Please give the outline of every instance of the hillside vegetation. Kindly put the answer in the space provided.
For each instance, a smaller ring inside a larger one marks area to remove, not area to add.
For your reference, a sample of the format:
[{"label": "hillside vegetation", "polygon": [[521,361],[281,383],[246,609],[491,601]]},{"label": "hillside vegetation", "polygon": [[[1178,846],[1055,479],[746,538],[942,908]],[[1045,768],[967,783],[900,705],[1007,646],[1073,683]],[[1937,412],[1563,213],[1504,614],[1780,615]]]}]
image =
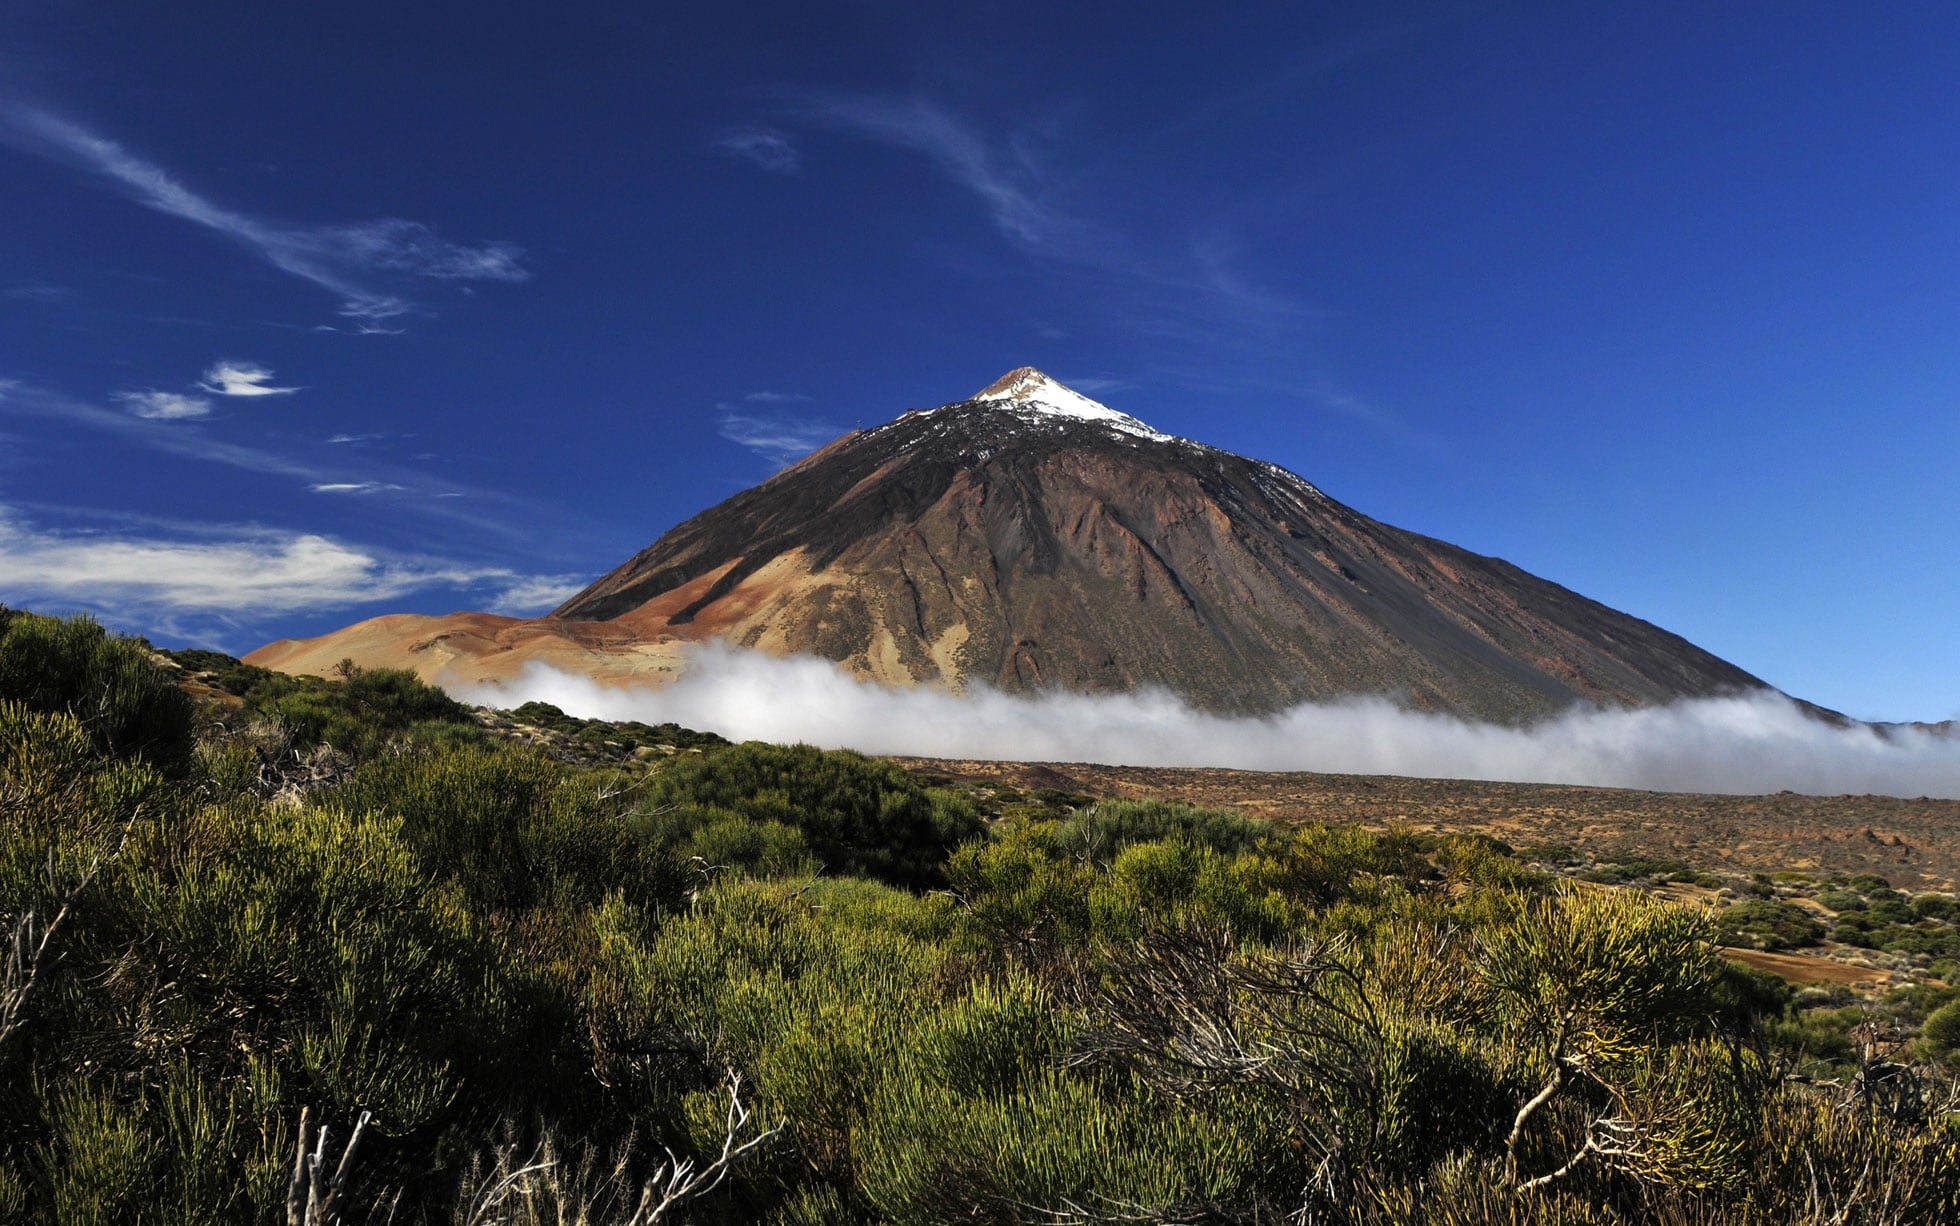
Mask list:
[{"label": "hillside vegetation", "polygon": [[[78,622],[0,610],[0,914],[12,939],[0,1004],[0,1221],[84,1223],[1267,1223],[1936,1223],[1960,1220],[1960,1002],[1933,980],[1894,1001],[1803,1008],[1783,982],[1723,960],[1706,913],[1612,884],[1557,879],[1488,838],[1416,836],[1311,822],[1282,826],[1189,805],[1038,794],[996,806],[859,754],[704,740],[661,759],[582,767],[491,735],[438,691],[382,669],[323,682],[237,674],[239,704],[199,713],[147,646]],[[1846,881],[1834,924],[1877,940],[1952,907]],[[1762,942],[1796,938],[1789,916],[1763,909]]]}]

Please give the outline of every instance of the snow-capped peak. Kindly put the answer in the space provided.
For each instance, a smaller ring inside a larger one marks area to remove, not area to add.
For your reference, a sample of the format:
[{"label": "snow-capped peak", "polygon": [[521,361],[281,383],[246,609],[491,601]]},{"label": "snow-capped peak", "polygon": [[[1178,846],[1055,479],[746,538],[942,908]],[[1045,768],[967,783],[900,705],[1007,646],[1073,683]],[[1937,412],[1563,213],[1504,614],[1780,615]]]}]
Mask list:
[{"label": "snow-capped peak", "polygon": [[1009,372],[968,399],[975,401],[994,402],[1012,406],[1030,416],[1037,415],[1092,421],[1126,433],[1162,441],[1172,438],[1135,418],[1119,412],[1080,394],[1032,367],[1021,367]]}]

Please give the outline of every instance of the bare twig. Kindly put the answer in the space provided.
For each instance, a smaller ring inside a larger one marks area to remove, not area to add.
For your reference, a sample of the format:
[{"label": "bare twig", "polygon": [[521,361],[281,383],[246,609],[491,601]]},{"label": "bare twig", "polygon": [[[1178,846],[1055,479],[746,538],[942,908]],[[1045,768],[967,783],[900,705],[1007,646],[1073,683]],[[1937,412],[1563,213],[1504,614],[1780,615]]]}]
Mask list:
[{"label": "bare twig", "polygon": [[[97,875],[102,860],[93,859],[76,885],[65,894],[53,918],[43,926],[32,909],[25,911],[15,923],[8,948],[4,969],[0,971],[0,1048],[23,1025],[26,1007],[45,969],[58,954],[52,949],[53,938],[71,914],[75,903]],[[51,883],[56,873],[51,852],[47,871]]]},{"label": "bare twig", "polygon": [[643,1181],[630,1176],[634,1139],[629,1137],[605,1159],[591,1146],[583,1146],[573,1161],[561,1157],[547,1131],[528,1160],[520,1162],[518,1145],[510,1141],[495,1148],[488,1170],[478,1167],[471,1176],[477,1190],[464,1192],[468,1212],[456,1218],[465,1226],[542,1226],[546,1222],[577,1223],[604,1221],[622,1226],[655,1226],[666,1221],[684,1205],[717,1189],[738,1164],[784,1130],[784,1124],[756,1132],[751,1112],[741,1099],[742,1076],[731,1069],[728,1075],[728,1105],[720,1150],[703,1166],[669,1152]]},{"label": "bare twig", "polygon": [[[1507,1183],[1518,1187],[1517,1149],[1530,1118],[1564,1087],[1568,1071],[1567,1045],[1576,1010],[1575,1006],[1568,1009],[1562,1017],[1551,1048],[1551,1071],[1545,1084],[1516,1113],[1512,1127],[1505,1139],[1505,1177]],[[1523,1186],[1534,1187],[1562,1176],[1580,1161],[1590,1149],[1590,1137],[1587,1145],[1563,1167],[1549,1176],[1527,1182]]]},{"label": "bare twig", "polygon": [[1379,1047],[1382,1035],[1344,941],[1309,943],[1284,953],[1236,955],[1230,933],[1218,928],[1155,928],[1113,960],[1089,1008],[1094,1021],[1066,1058],[1070,1066],[1117,1065],[1173,1099],[1189,1100],[1236,1089],[1254,1089],[1282,1100],[1293,1114],[1298,1141],[1315,1162],[1310,1196],[1338,1200],[1352,1154],[1372,1145],[1380,1128]]},{"label": "bare twig", "polygon": [[372,1114],[363,1110],[330,1175],[327,1162],[330,1133],[325,1124],[319,1128],[312,1153],[307,1152],[311,1108],[302,1108],[295,1162],[287,1193],[287,1226],[337,1226],[341,1221],[342,1196],[352,1169],[354,1157]]},{"label": "bare twig", "polygon": [[[751,1115],[740,1099],[742,1078],[739,1072],[730,1069],[728,1107],[721,1150],[713,1162],[696,1170],[691,1160],[680,1159],[667,1150],[667,1161],[645,1185],[640,1203],[625,1226],[650,1226],[664,1220],[670,1210],[719,1186],[737,1163],[784,1130],[785,1122],[738,1142],[737,1138],[749,1127]],[[659,1200],[653,1200],[657,1184]]]}]

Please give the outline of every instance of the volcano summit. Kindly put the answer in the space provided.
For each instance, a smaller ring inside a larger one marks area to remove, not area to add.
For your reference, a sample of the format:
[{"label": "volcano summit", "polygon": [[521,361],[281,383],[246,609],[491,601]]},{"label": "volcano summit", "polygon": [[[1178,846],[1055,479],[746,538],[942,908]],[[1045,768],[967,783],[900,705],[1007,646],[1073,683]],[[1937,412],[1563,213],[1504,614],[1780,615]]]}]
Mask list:
[{"label": "volcano summit", "polygon": [[247,659],[291,671],[326,671],[344,657],[454,681],[507,678],[533,658],[609,681],[649,682],[682,667],[685,642],[715,637],[768,652],[817,654],[882,682],[1106,692],[1158,685],[1216,713],[1258,713],[1365,693],[1477,719],[1517,724],[1582,702],[1625,707],[1764,688],[1763,682],[1674,635],[1497,560],[1369,519],[1284,469],[1160,432],[1024,366],[970,397],[842,436],[766,481],[680,524],[544,618],[522,620],[479,614],[380,617],[316,639],[273,642]]}]

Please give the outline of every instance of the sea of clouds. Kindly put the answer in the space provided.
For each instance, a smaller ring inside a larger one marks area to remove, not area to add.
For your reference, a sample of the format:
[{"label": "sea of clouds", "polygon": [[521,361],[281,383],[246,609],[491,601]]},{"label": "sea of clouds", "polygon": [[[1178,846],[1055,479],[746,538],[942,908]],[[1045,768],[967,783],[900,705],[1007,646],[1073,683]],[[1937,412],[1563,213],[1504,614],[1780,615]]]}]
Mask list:
[{"label": "sea of clouds", "polygon": [[856,679],[826,659],[783,657],[712,643],[694,646],[680,678],[660,688],[620,688],[534,663],[510,682],[451,688],[465,700],[504,708],[539,699],[580,717],[677,723],[730,737],[929,757],[1362,773],[1753,794],[1786,790],[1818,794],[1867,793],[1960,798],[1960,737],[1907,728],[1836,727],[1805,715],[1790,699],[1771,692],[1682,702],[1661,708],[1610,710],[1582,707],[1522,729],[1403,709],[1379,697],[1306,704],[1266,717],[1227,717],[1198,711],[1161,689],[1113,695],[1011,694],[976,685],[959,694],[935,687],[895,687]]}]

